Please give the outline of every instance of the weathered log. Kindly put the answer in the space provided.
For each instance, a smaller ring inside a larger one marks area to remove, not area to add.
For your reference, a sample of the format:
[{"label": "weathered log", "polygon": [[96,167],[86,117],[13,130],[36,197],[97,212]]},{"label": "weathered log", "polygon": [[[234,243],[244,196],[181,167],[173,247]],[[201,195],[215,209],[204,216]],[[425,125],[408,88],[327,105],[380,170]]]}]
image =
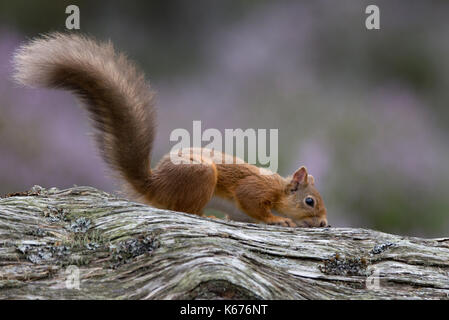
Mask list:
[{"label": "weathered log", "polygon": [[77,187],[65,190],[45,189],[36,186],[29,192],[0,198],[0,299],[216,299],[220,298],[245,299],[391,299],[414,298],[447,299],[449,295],[449,239],[424,239],[388,234],[371,230],[342,228],[301,229],[242,223],[198,217],[186,214],[157,209],[116,197],[89,187]]}]

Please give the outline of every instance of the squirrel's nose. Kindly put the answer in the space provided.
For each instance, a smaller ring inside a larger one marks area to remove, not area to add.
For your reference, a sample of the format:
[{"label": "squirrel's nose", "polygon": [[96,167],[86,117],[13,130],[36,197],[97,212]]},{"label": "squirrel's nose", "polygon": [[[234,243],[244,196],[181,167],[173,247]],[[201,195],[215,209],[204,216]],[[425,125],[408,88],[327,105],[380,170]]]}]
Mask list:
[{"label": "squirrel's nose", "polygon": [[321,220],[320,224],[319,225],[320,227],[324,227],[328,226],[328,224],[327,220]]}]

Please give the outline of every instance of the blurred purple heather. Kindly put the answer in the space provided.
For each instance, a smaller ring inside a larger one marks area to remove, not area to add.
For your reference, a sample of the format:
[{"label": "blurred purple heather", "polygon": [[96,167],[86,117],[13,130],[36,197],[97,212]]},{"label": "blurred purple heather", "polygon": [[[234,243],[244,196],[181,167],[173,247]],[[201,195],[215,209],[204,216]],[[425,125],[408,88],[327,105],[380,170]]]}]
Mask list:
[{"label": "blurred purple heather", "polygon": [[53,186],[68,187],[76,184],[91,185],[112,191],[111,183],[104,175],[102,162],[96,155],[96,150],[93,144],[88,141],[86,134],[89,129],[81,109],[76,107],[76,102],[69,94],[57,91],[24,88],[14,83],[11,77],[12,71],[11,59],[14,51],[23,39],[14,33],[2,31],[0,35],[0,70],[4,77],[0,78],[1,97],[0,106],[0,151],[0,193],[4,193],[26,189],[38,184],[49,187]]}]

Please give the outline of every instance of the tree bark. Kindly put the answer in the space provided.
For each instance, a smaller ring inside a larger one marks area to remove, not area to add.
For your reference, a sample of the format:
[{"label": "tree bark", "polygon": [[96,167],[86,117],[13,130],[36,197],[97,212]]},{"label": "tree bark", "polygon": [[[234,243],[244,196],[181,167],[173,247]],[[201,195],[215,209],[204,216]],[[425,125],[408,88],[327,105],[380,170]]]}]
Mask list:
[{"label": "tree bark", "polygon": [[77,187],[65,190],[47,189],[36,186],[29,192],[6,196],[0,200],[0,299],[409,299],[414,298],[449,299],[449,238],[425,239],[394,235],[371,230],[342,228],[301,229],[242,223],[204,218],[186,214],[157,209],[116,197],[89,187]]}]

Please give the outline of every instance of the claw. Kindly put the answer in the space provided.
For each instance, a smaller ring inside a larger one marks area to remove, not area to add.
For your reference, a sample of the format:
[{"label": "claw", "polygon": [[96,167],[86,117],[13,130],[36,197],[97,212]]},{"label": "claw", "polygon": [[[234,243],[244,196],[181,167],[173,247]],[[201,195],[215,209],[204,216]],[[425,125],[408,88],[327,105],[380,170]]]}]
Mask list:
[{"label": "claw", "polygon": [[276,225],[286,227],[295,227],[297,226],[294,221],[288,218],[279,218],[278,220],[268,223],[270,225]]}]

